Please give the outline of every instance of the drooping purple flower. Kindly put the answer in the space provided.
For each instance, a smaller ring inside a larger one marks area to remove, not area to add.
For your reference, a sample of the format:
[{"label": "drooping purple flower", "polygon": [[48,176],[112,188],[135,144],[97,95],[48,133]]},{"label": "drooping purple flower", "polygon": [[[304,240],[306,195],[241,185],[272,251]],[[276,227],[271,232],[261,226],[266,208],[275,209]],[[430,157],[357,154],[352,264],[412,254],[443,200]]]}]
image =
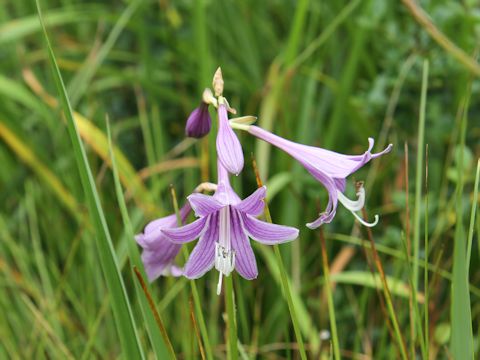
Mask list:
[{"label": "drooping purple flower", "polygon": [[231,187],[226,169],[218,161],[218,185],[217,190],[213,196],[209,196],[201,194],[191,194],[188,199],[198,219],[191,223],[179,228],[166,228],[161,231],[171,242],[179,245],[199,239],[184,268],[183,275],[193,280],[202,276],[214,266],[219,272],[219,278],[217,293],[221,291],[222,276],[229,276],[234,269],[244,278],[250,280],[256,278],[258,273],[255,257],[248,237],[267,245],[277,244],[293,240],[299,235],[296,228],[263,222],[255,218],[263,212],[266,187],[259,188],[245,200],[241,200]]},{"label": "drooping purple flower", "polygon": [[199,107],[198,107],[192,111],[188,118],[185,129],[186,136],[194,138],[201,138],[209,133],[211,126],[211,118],[208,109],[208,104],[202,101]]},{"label": "drooping purple flower", "polygon": [[[182,272],[181,268],[175,265],[174,260],[182,246],[169,241],[162,232],[162,229],[177,228],[177,220],[176,213],[168,216],[155,220],[147,224],[143,232],[135,236],[135,240],[143,249],[141,257],[148,279],[151,282],[163,275],[181,276]],[[181,222],[185,221],[191,211],[191,207],[188,202],[180,210]]]},{"label": "drooping purple flower", "polygon": [[230,127],[228,117],[226,100],[220,96],[218,103],[218,116],[219,124],[216,142],[216,145],[218,157],[223,166],[231,173],[237,175],[240,173],[244,165],[244,159],[241,145],[239,140],[232,128]]},{"label": "drooping purple flower", "polygon": [[346,177],[359,169],[372,159],[376,158],[390,151],[393,144],[388,145],[384,150],[378,153],[371,153],[375,141],[371,138],[368,139],[369,146],[366,152],[361,155],[345,155],[320,148],[300,144],[287,140],[269,132],[259,127],[253,125],[242,128],[253,135],[281,149],[286,152],[302,164],[306,170],[325,186],[329,194],[329,200],[325,211],[320,214],[319,218],[312,222],[307,224],[308,227],[313,229],[318,227],[325,223],[331,222],[335,215],[337,206],[339,201],[363,224],[367,226],[374,226],[378,221],[378,217],[376,214],[374,223],[367,223],[355,213],[363,208],[365,199],[365,191],[362,185],[358,186],[357,193],[358,199],[354,201],[349,199],[343,194],[346,186]]}]

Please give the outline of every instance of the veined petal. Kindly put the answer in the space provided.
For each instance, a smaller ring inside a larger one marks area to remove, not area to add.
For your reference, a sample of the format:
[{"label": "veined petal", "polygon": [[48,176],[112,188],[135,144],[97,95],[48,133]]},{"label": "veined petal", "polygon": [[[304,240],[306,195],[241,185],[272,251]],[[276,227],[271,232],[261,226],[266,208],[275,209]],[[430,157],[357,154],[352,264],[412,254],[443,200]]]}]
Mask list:
[{"label": "veined petal", "polygon": [[187,198],[189,202],[197,217],[203,217],[208,215],[218,210],[225,205],[221,203],[212,196],[210,196],[198,193],[196,193],[188,196]]},{"label": "veined petal", "polygon": [[214,213],[208,216],[209,222],[206,232],[201,237],[190,255],[189,259],[185,265],[183,275],[190,279],[195,279],[202,276],[213,267],[215,254],[215,244],[218,239],[219,230],[218,219],[218,213]]},{"label": "veined petal", "polygon": [[306,224],[307,227],[311,229],[315,229],[322,225],[326,223],[330,223],[333,219],[336,213],[336,211],[338,204],[337,192],[336,190],[332,192],[329,191],[329,199],[327,207],[325,211],[319,215],[319,217],[314,221]]},{"label": "veined petal", "polygon": [[241,145],[238,138],[230,126],[228,120],[227,110],[225,104],[219,104],[218,110],[219,126],[216,142],[216,146],[219,159],[228,172],[238,175],[244,167],[244,159]]},{"label": "veined petal", "polygon": [[181,245],[174,244],[170,242],[164,237],[161,245],[153,249],[145,249],[142,254],[141,258],[144,265],[147,276],[149,281],[151,282],[158,278],[159,276],[164,275],[166,271],[171,265],[178,253],[181,247]]},{"label": "veined petal", "polygon": [[311,229],[315,229],[319,227],[324,224],[329,223],[332,221],[336,213],[336,209],[332,210],[334,211],[321,213],[317,219],[312,222],[306,224],[307,227]]},{"label": "veined petal", "polygon": [[197,238],[201,236],[208,228],[208,217],[202,217],[191,223],[181,227],[177,228],[166,229],[162,229],[162,233],[168,238],[168,240],[174,243],[181,244],[192,241]]},{"label": "veined petal", "polygon": [[263,244],[270,245],[278,244],[294,240],[298,237],[299,230],[293,227],[269,223],[261,221],[248,214],[242,214],[242,218],[243,228],[251,238]]},{"label": "veined petal", "polygon": [[263,200],[266,195],[266,187],[262,186],[253,193],[238,204],[232,206],[239,211],[246,213],[253,216],[259,216],[264,210],[265,205]]},{"label": "veined petal", "polygon": [[233,205],[237,204],[241,202],[241,200],[239,197],[232,188],[229,182],[227,181],[222,181],[218,183],[217,189],[214,195],[213,196],[216,200],[225,205]]},{"label": "veined petal", "polygon": [[231,212],[231,234],[232,246],[235,252],[235,268],[242,277],[248,280],[255,279],[258,275],[258,271],[255,256],[246,233],[242,225],[240,217],[241,216],[239,211],[233,209]]},{"label": "veined petal", "polygon": [[[152,221],[146,225],[142,234],[138,234],[134,237],[138,244],[144,248],[154,246],[156,242],[160,241],[160,238],[164,236],[161,231],[162,229],[175,228],[177,227],[177,222],[176,213],[168,216],[158,219]],[[183,222],[188,216],[191,210],[190,204],[186,203],[180,210],[180,216]]]},{"label": "veined petal", "polygon": [[281,149],[289,154],[304,165],[305,167],[309,166],[314,168],[333,178],[344,178],[356,171],[372,159],[380,156],[390,151],[392,147],[391,144],[381,152],[373,154],[371,153],[374,143],[373,138],[368,139],[369,145],[367,150],[364,154],[358,155],[345,155],[333,151],[311,146],[304,145],[287,140],[256,126],[251,125],[248,130],[251,134]]},{"label": "veined petal", "polygon": [[173,214],[168,216],[154,220],[148,223],[145,227],[143,233],[146,234],[153,232],[162,228],[168,228],[175,227],[177,226],[176,215],[177,214]]}]

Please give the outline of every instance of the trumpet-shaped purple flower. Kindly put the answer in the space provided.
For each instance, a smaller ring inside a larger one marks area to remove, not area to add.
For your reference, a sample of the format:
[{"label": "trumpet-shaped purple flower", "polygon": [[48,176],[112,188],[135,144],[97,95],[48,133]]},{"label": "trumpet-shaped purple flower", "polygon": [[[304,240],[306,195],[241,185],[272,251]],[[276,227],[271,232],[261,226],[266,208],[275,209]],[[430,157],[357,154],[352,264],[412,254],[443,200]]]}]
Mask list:
[{"label": "trumpet-shaped purple flower", "polygon": [[366,152],[361,155],[345,155],[319,148],[300,144],[287,140],[256,126],[241,127],[257,137],[281,149],[286,152],[302,164],[305,168],[310,173],[325,186],[329,194],[329,200],[325,212],[321,213],[318,219],[306,225],[313,229],[318,227],[325,223],[331,222],[335,215],[337,206],[339,201],[363,224],[367,226],[374,226],[378,221],[378,217],[376,214],[374,223],[367,223],[355,213],[363,208],[365,199],[365,193],[363,186],[359,186],[357,190],[358,199],[354,201],[347,198],[344,194],[346,183],[346,177],[356,171],[372,159],[376,158],[390,151],[392,147],[391,143],[383,152],[375,153],[371,152],[375,141],[371,138],[368,139],[369,146]]},{"label": "trumpet-shaped purple flower", "polygon": [[234,269],[244,278],[250,280],[256,278],[258,274],[256,262],[249,238],[267,245],[277,244],[293,240],[298,237],[298,230],[295,228],[263,222],[255,218],[263,212],[266,187],[259,188],[245,200],[241,200],[231,187],[226,169],[219,161],[218,168],[219,178],[217,190],[213,196],[209,196],[201,194],[191,194],[188,199],[198,219],[191,223],[179,228],[163,228],[162,233],[173,243],[179,245],[199,239],[184,268],[183,275],[191,279],[199,278],[214,266],[219,272],[219,278],[217,293],[221,292],[222,276],[229,276]]},{"label": "trumpet-shaped purple flower", "polygon": [[216,145],[218,157],[223,166],[231,173],[237,175],[240,173],[244,165],[244,159],[241,145],[238,138],[232,128],[230,127],[228,117],[226,100],[220,96],[218,103],[218,116],[219,124]]},{"label": "trumpet-shaped purple flower", "polygon": [[[158,219],[151,222],[146,225],[144,232],[135,236],[135,240],[143,249],[141,258],[144,265],[147,276],[150,282],[163,275],[181,276],[182,272],[181,268],[175,265],[174,260],[182,246],[169,241],[162,232],[162,229],[177,228],[177,220],[176,213],[162,218]],[[185,221],[191,211],[190,203],[186,203],[180,210],[181,222]]]},{"label": "trumpet-shaped purple flower", "polygon": [[210,130],[211,126],[211,118],[208,109],[208,103],[202,102],[199,107],[198,107],[192,111],[188,118],[185,129],[186,136],[196,138],[200,138],[208,134]]}]

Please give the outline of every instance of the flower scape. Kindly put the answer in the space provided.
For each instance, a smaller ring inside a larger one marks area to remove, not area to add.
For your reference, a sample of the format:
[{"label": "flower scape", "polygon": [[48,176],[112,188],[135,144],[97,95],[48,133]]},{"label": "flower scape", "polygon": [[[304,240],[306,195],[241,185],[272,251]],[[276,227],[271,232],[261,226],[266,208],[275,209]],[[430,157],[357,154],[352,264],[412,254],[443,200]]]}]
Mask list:
[{"label": "flower scape", "polygon": [[[391,144],[381,152],[373,153],[374,140],[369,137],[367,150],[361,155],[344,155],[329,150],[301,144],[285,139],[254,125],[256,118],[252,116],[247,116],[228,119],[228,113],[237,114],[223,95],[224,83],[221,71],[218,67],[213,79],[213,90],[205,89],[200,106],[192,111],[187,121],[185,132],[188,137],[201,138],[209,133],[212,121],[208,109],[212,105],[218,113],[218,132],[216,137],[217,165],[217,184],[205,183],[195,189],[178,213],[183,224],[193,209],[196,220],[179,228],[176,214],[152,221],[145,227],[144,232],[136,236],[136,241],[143,248],[142,259],[150,282],[161,276],[169,275],[197,279],[213,268],[219,272],[217,294],[221,293],[223,276],[229,276],[235,269],[244,279],[253,280],[258,274],[256,260],[250,243],[250,239],[265,245],[279,244],[297,239],[300,230],[293,227],[270,223],[258,219],[264,212],[266,192],[265,185],[259,188],[243,200],[236,194],[230,183],[230,175],[239,175],[244,166],[243,149],[234,129],[244,131],[284,151],[296,160],[318,181],[327,189],[329,197],[326,209],[315,220],[305,225],[312,230],[334,219],[339,202],[354,215],[361,224],[370,227],[378,223],[379,218],[376,214],[372,223],[366,222],[357,214],[365,205],[365,189],[361,183],[357,187],[357,199],[351,200],[344,194],[346,187],[346,178],[371,160],[389,152],[393,148]],[[175,260],[182,245],[199,239],[183,268],[176,265]],[[203,190],[214,191],[212,196],[202,194]]]}]

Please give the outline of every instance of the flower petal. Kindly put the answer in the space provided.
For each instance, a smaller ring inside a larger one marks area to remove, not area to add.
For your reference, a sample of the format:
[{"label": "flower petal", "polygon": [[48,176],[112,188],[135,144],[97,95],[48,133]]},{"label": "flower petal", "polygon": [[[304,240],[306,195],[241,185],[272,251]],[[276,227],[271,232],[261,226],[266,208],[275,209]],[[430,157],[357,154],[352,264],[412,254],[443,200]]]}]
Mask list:
[{"label": "flower petal", "polygon": [[253,193],[248,197],[243,200],[238,204],[234,205],[233,208],[253,216],[259,216],[264,210],[265,205],[263,200],[266,195],[266,187],[262,186]]},{"label": "flower petal", "polygon": [[164,274],[166,269],[171,266],[181,247],[181,245],[174,244],[170,242],[163,236],[163,240],[160,245],[159,243],[157,248],[153,249],[145,249],[142,254],[141,258],[144,265],[147,276],[150,282],[154,281],[155,279]]},{"label": "flower petal", "polygon": [[299,230],[293,227],[269,223],[261,221],[248,214],[242,214],[242,220],[244,229],[251,238],[261,243],[268,245],[272,245],[291,241],[297,238],[299,233]]},{"label": "flower petal", "polygon": [[[149,247],[155,246],[155,243],[159,242],[163,235],[161,231],[162,229],[175,228],[177,227],[177,222],[176,213],[168,216],[158,219],[152,221],[146,225],[142,234],[138,234],[134,237],[138,244],[144,248]],[[191,210],[191,205],[187,202],[180,210],[180,214],[182,221],[185,221]]]},{"label": "flower petal", "polygon": [[249,240],[242,225],[239,212],[234,209],[231,213],[231,234],[232,246],[235,252],[235,268],[242,277],[248,280],[255,279],[258,275],[258,271],[255,257]]},{"label": "flower petal", "polygon": [[224,206],[224,205],[217,200],[212,196],[210,196],[198,193],[195,193],[188,196],[187,198],[197,217],[204,217],[218,210]]},{"label": "flower petal", "polygon": [[214,263],[215,249],[215,243],[218,239],[219,230],[218,217],[218,213],[214,213],[208,216],[209,222],[207,226],[207,230],[200,238],[192,252],[184,268],[184,276],[190,279],[195,279],[202,276],[213,267]]},{"label": "flower petal", "polygon": [[335,192],[333,193],[329,193],[329,199],[327,207],[325,211],[326,212],[321,213],[318,218],[314,221],[306,224],[307,227],[311,229],[315,229],[322,225],[326,223],[330,223],[333,219],[336,213],[337,206],[338,202],[337,193]]},{"label": "flower petal", "polygon": [[176,227],[177,225],[176,216],[177,215],[173,214],[159,219],[154,220],[148,223],[145,227],[143,233],[146,234],[153,232],[162,228],[167,228]]},{"label": "flower petal", "polygon": [[227,110],[225,104],[220,104],[218,108],[219,127],[216,142],[216,146],[219,159],[225,168],[231,173],[238,175],[244,167],[244,159],[241,145],[238,138],[229,124],[228,119]]},{"label": "flower petal", "polygon": [[182,244],[193,240],[199,237],[208,229],[208,225],[207,221],[208,217],[202,217],[191,223],[184,226],[178,228],[164,229],[161,230],[164,235],[173,243]]}]

